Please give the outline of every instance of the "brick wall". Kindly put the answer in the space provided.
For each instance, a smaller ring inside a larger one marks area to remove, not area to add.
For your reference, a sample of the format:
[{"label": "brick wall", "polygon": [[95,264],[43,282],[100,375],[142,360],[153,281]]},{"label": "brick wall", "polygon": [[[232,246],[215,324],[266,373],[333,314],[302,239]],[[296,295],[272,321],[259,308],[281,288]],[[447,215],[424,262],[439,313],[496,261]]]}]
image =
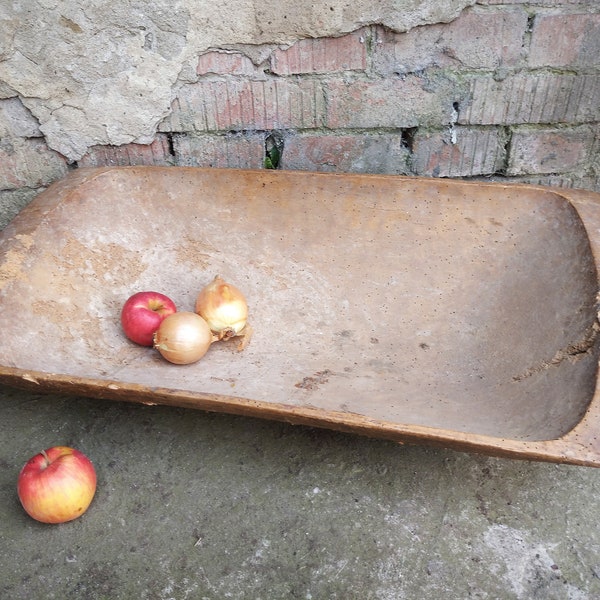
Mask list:
[{"label": "brick wall", "polygon": [[178,88],[170,115],[163,120],[152,144],[93,148],[76,164],[69,165],[64,158],[47,147],[36,123],[17,97],[0,101],[0,212],[9,204],[13,213],[43,187],[77,166],[144,164],[263,168],[267,165],[285,169],[385,173],[440,177],[489,178],[600,190],[600,3],[595,0],[481,0],[450,23],[418,27],[406,33],[395,33],[375,25],[335,38],[301,40],[289,47],[255,47],[252,55],[261,57],[258,65],[240,52],[218,49],[198,56],[195,80]]}]

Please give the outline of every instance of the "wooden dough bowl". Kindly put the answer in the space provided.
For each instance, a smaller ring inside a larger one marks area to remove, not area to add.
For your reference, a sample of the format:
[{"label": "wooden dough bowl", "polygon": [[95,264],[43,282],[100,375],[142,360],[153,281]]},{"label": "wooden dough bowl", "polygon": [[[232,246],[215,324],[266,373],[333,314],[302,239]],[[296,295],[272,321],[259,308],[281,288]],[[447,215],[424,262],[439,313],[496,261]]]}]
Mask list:
[{"label": "wooden dough bowl", "polygon": [[[597,315],[598,265],[600,254],[600,193],[533,186],[391,176],[172,167],[120,167],[76,170],[37,196],[0,234],[0,382],[11,386],[148,404],[164,404],[281,420],[394,440],[523,459],[600,466],[600,393],[598,389],[599,331]],[[247,349],[237,353],[235,340],[215,343],[200,362],[185,366],[170,365],[154,349],[137,346],[126,339],[120,328],[120,309],[129,295],[142,290],[157,290],[170,296],[181,310],[193,310],[197,292],[219,273],[247,295],[254,335]]]}]

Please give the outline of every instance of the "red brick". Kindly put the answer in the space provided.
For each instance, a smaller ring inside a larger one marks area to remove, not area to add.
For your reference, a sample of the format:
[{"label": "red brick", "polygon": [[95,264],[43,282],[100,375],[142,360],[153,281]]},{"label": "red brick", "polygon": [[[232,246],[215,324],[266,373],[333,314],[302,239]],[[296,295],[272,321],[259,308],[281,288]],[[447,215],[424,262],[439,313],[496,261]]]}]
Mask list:
[{"label": "red brick", "polygon": [[529,73],[520,72],[498,80],[490,75],[479,75],[471,79],[470,100],[469,104],[461,107],[459,122],[463,124],[512,124],[535,123],[580,123],[600,120],[600,73],[582,74]]},{"label": "red brick", "polygon": [[196,166],[226,168],[262,168],[265,154],[264,135],[257,133],[252,134],[200,135],[178,135],[174,136],[173,142],[177,164],[181,166]]},{"label": "red brick", "polygon": [[145,165],[168,165],[173,163],[173,158],[170,152],[168,139],[165,135],[157,135],[155,139],[152,143],[147,145],[139,144],[127,144],[120,146],[97,146],[90,148],[88,152],[78,161],[78,166],[83,167],[114,166]]},{"label": "red brick", "polygon": [[515,130],[512,136],[507,175],[515,175],[556,173],[566,173],[577,170],[586,164],[589,159],[595,138],[593,129],[587,126],[543,129],[524,126]]},{"label": "red brick", "polygon": [[362,29],[341,37],[333,38],[303,39],[297,42],[287,49],[276,49],[271,58],[271,71],[276,74],[281,75],[308,73],[328,73],[353,70],[365,70],[367,65],[367,51],[366,36],[370,33],[366,30]]},{"label": "red brick", "polygon": [[236,80],[202,81],[182,87],[177,98],[172,105],[172,112],[159,126],[159,131],[186,132],[210,132],[253,129],[258,130],[266,130],[282,128],[312,128],[322,126],[325,112],[325,99],[320,83],[313,80],[303,80],[295,81],[268,78],[256,81]]},{"label": "red brick", "polygon": [[404,128],[422,125],[431,125],[438,126],[443,123],[450,123],[452,116],[452,105],[459,91],[451,80],[442,78],[428,79],[412,75],[405,78],[391,78],[369,81],[343,81],[337,80],[329,82],[326,87],[328,100],[327,126],[333,129],[353,127],[360,128],[379,128],[383,127]]},{"label": "red brick", "polygon": [[216,74],[241,75],[253,75],[257,70],[250,59],[242,54],[237,52],[211,51],[200,56],[198,60],[197,71],[197,75]]},{"label": "red brick", "polygon": [[493,69],[500,66],[507,67],[517,65],[522,57],[522,39],[527,26],[527,14],[523,9],[515,8],[499,11],[475,9],[465,9],[459,17],[450,23],[417,27],[405,33],[393,33],[382,28],[377,28],[377,38],[374,48],[373,64],[376,71],[385,76],[397,73],[406,73],[424,69],[431,66],[446,67],[460,67]]},{"label": "red brick", "polygon": [[341,134],[325,135],[313,134],[291,135],[286,137],[281,163],[281,168],[313,171],[409,174],[408,162],[409,150],[403,145],[400,132],[392,134]]},{"label": "red brick", "polygon": [[[533,67],[588,66],[597,68],[600,64],[600,14],[555,14],[553,15],[538,15],[535,19],[532,33],[529,60],[529,64]],[[600,96],[598,101],[600,105]]]},{"label": "red brick", "polygon": [[471,128],[457,126],[451,131],[417,134],[414,141],[413,171],[417,174],[423,176],[446,177],[455,177],[485,175],[497,172],[504,166],[506,136],[500,128]]},{"label": "red brick", "polygon": [[68,168],[66,159],[60,154],[48,148],[43,139],[33,139],[11,138],[6,137],[0,140],[0,190],[13,190],[21,188],[36,188],[48,185],[54,181],[63,177],[67,174]]}]

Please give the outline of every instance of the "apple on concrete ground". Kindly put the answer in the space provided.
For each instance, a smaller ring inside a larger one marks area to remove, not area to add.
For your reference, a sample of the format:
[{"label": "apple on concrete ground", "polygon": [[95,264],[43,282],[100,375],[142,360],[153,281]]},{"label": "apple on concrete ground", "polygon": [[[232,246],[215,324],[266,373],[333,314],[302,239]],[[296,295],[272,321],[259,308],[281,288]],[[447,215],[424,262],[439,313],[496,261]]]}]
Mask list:
[{"label": "apple on concrete ground", "polygon": [[176,307],[173,301],[164,294],[153,291],[143,291],[132,295],[124,304],[121,314],[121,325],[126,336],[135,343],[145,346],[152,346],[154,334],[163,320],[168,316],[176,312]]},{"label": "apple on concrete ground", "polygon": [[23,467],[18,477],[17,490],[20,501],[24,509],[33,519],[46,523],[63,523],[81,516],[88,508],[95,494],[97,481],[94,467],[89,458],[78,450],[65,446],[55,446],[39,453],[31,458]]}]

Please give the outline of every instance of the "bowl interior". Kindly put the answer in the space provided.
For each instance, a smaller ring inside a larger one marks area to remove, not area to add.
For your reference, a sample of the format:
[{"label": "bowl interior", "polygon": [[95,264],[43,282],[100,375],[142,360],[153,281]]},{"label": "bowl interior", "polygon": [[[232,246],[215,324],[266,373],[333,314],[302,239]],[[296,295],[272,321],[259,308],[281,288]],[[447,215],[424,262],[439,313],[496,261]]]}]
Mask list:
[{"label": "bowl interior", "polygon": [[[575,209],[559,195],[537,188],[378,176],[349,176],[284,172],[133,168],[109,170],[90,178],[65,194],[60,186],[47,191],[6,229],[0,242],[4,255],[0,267],[0,349],[6,365],[33,370],[281,404],[361,414],[378,420],[522,440],[556,439],[576,425],[592,398],[597,377],[596,310],[597,275],[586,232]],[[184,367],[167,364],[153,350],[128,343],[120,329],[120,308],[129,295],[142,290],[157,290],[170,296],[181,310],[193,310],[196,295],[218,273],[244,291],[248,299],[254,335],[248,349],[238,354],[233,343],[214,344],[202,362]]]}]

